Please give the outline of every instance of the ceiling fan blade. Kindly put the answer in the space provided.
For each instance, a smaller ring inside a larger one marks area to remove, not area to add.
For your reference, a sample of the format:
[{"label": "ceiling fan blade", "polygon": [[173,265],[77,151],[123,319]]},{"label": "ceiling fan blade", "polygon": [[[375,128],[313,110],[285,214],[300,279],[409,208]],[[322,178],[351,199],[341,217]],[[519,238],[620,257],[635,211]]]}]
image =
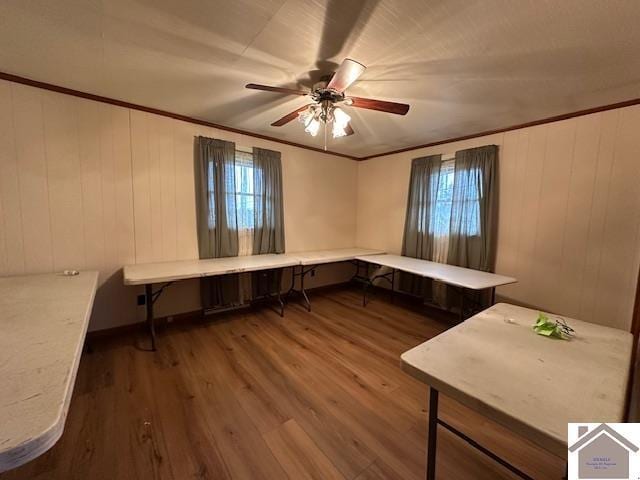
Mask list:
[{"label": "ceiling fan blade", "polygon": [[313,104],[308,104],[299,108],[294,111],[289,113],[271,124],[271,126],[279,127],[284,125],[297,118],[298,114],[299,113],[304,110],[308,108],[308,107]]},{"label": "ceiling fan blade", "polygon": [[359,97],[349,97],[352,101],[350,106],[360,108],[375,110],[390,113],[401,115],[405,115],[410,109],[410,105],[406,104]]},{"label": "ceiling fan blade", "polygon": [[358,79],[366,69],[366,67],[358,62],[347,58],[342,63],[331,79],[327,87],[328,88],[333,89],[339,92],[342,92]]},{"label": "ceiling fan blade", "polygon": [[346,126],[345,130],[346,132],[346,136],[349,136],[354,134],[355,132],[350,123],[349,122]]},{"label": "ceiling fan blade", "polygon": [[309,92],[299,90],[280,87],[276,87],[251,83],[250,83],[245,86],[245,88],[250,89],[279,93],[297,95],[302,95],[300,96],[308,95]]}]

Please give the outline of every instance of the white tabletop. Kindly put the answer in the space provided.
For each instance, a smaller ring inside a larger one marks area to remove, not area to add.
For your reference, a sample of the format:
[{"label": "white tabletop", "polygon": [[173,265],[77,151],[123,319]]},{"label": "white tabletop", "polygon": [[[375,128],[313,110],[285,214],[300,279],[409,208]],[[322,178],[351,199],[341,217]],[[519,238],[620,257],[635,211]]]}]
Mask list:
[{"label": "white tabletop", "polygon": [[353,260],[358,256],[384,254],[384,251],[371,249],[357,248],[344,248],[340,249],[324,250],[302,252],[295,252],[290,254],[299,258],[302,265],[315,265]]},{"label": "white tabletop", "polygon": [[410,257],[386,254],[385,255],[363,256],[356,257],[356,259],[392,268],[424,277],[431,278],[438,281],[452,285],[475,290],[480,290],[517,282],[515,278],[505,276],[487,272],[419,259]]},{"label": "white tabletop", "polygon": [[531,330],[539,311],[502,303],[497,304],[438,336],[402,354],[402,369],[414,377],[532,441],[550,452],[562,457],[567,454],[567,422],[622,422],[624,417],[625,395],[629,374],[632,344],[632,335],[627,332],[567,318],[567,322],[576,332],[576,336],[568,341],[540,336]]},{"label": "white tabletop", "polygon": [[300,260],[295,256],[288,254],[266,254],[262,255],[254,255],[218,258],[212,259],[203,259],[130,265],[124,267],[124,285],[137,285],[166,282],[179,280],[262,270],[288,267],[300,264]]},{"label": "white tabletop", "polygon": [[98,272],[82,272],[76,276],[65,276],[58,274],[49,274],[0,278],[0,472],[16,467],[42,454],[54,444],[62,434],[97,286]]}]

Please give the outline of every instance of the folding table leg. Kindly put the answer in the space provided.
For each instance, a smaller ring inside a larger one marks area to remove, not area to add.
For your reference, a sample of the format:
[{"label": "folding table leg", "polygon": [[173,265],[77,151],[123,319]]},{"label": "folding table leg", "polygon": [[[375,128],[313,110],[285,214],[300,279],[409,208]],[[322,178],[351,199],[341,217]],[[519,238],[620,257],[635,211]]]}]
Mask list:
[{"label": "folding table leg", "polygon": [[155,322],[153,308],[154,299],[153,298],[152,284],[146,284],[145,287],[146,318],[148,328],[151,339],[151,347],[152,351],[156,351],[156,341]]},{"label": "folding table leg", "polygon": [[392,304],[394,303],[394,299],[395,281],[395,269],[392,268],[391,271],[391,285],[390,300]]},{"label": "folding table leg", "polygon": [[280,308],[280,316],[283,317],[284,317],[284,303],[281,297],[281,293],[279,289],[277,295],[277,300],[279,304]]},{"label": "folding table leg", "polygon": [[426,480],[435,480],[437,444],[438,412],[438,402],[439,392],[434,388],[430,386],[429,405],[428,441],[427,450]]},{"label": "folding table leg", "polygon": [[286,299],[288,300],[289,295],[295,290],[295,279],[297,275],[296,271],[296,267],[295,265],[291,267],[291,285],[289,289],[286,294]]},{"label": "folding table leg", "polygon": [[369,281],[363,284],[363,293],[362,306],[365,307],[366,307],[367,301],[367,290],[370,284],[372,284],[370,280]]},{"label": "folding table leg", "polygon": [[313,268],[306,270],[305,271],[304,266],[302,266],[301,269],[301,293],[305,302],[307,311],[310,312],[311,310],[311,306],[310,301],[306,292],[304,284],[304,279],[307,273],[313,271]]}]

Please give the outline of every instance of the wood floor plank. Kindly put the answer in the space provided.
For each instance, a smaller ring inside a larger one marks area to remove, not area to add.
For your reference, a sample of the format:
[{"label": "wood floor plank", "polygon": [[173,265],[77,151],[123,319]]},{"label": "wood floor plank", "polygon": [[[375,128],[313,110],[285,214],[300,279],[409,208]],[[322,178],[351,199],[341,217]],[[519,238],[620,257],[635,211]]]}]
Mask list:
[{"label": "wood floor plank", "polygon": [[[199,331],[176,338],[184,373],[194,387],[194,408],[200,412],[200,421],[204,421],[213,434],[222,456],[232,478],[246,478],[261,479],[286,478],[283,470],[271,453],[256,427],[233,394],[233,383],[237,380],[226,362],[224,353],[217,343],[208,341],[200,335],[196,335]],[[191,346],[198,354],[186,353]]]},{"label": "wood floor plank", "polygon": [[275,429],[263,435],[267,443],[291,480],[345,480],[345,478],[337,469],[314,442],[299,425],[296,421],[292,419]]},{"label": "wood floor plank", "polygon": [[235,346],[232,337],[226,336],[223,329],[218,329],[215,339],[216,345],[225,356],[225,364],[230,366],[227,377],[232,380],[230,386],[236,398],[261,434],[270,431],[291,419],[291,415],[279,406],[278,400],[258,383],[253,372],[234,360],[233,353]]},{"label": "wood floor plank", "polygon": [[[345,398],[346,394],[360,404],[360,409],[366,409],[372,412],[384,412],[385,422],[400,432],[406,431],[414,424],[415,416],[412,412],[388,405],[389,399],[393,397],[393,392],[404,382],[417,383],[412,377],[393,375],[397,370],[397,365],[391,366],[379,361],[375,357],[363,355],[349,344],[341,343],[339,337],[323,334],[317,329],[288,318],[279,324],[283,332],[296,337],[303,347],[302,358],[307,358],[310,370],[314,371],[319,364],[323,367],[313,375],[326,377],[341,388],[340,394]],[[391,380],[395,376],[399,382]]]},{"label": "wood floor plank", "polygon": [[164,436],[170,440],[170,446],[167,450],[167,462],[171,465],[175,478],[224,479],[231,477],[213,433],[202,420],[198,408],[194,408],[197,392],[197,386],[189,383],[188,378],[181,373],[182,365],[176,351],[175,338],[169,338],[158,359],[157,373],[151,377],[153,391],[162,393],[154,396],[155,421],[160,423]]},{"label": "wood floor plank", "polygon": [[[60,441],[50,451],[26,465],[0,475],[0,480],[222,479],[228,480],[331,478],[351,480],[407,480],[424,478],[428,388],[399,369],[399,354],[446,329],[452,319],[409,308],[400,299],[393,305],[384,294],[377,295],[363,309],[359,290],[346,288],[313,294],[311,314],[295,303],[288,306],[284,319],[265,307],[232,313],[194,322],[175,323],[160,332],[158,353],[150,353],[136,348],[140,335],[111,337],[93,341],[93,352],[83,355],[65,431]],[[448,398],[441,396],[441,414],[448,422],[489,447],[536,478],[561,478],[564,461],[549,455]],[[512,475],[448,432],[440,429],[438,456],[438,479],[512,479]]]},{"label": "wood floor plank", "polygon": [[[316,357],[299,337],[285,348],[274,349],[273,353],[276,360],[299,389],[307,388],[315,397],[317,408],[332,416],[354,434],[359,444],[363,445],[395,466],[407,479],[419,477],[423,469],[423,454],[416,449],[408,451],[403,446],[405,442],[403,436],[389,420],[384,409],[378,410],[367,408],[358,396],[351,396],[339,381],[327,371],[327,363],[321,364]],[[262,335],[280,341],[287,336],[286,329],[281,326],[266,327],[262,328]]]},{"label": "wood floor plank", "polygon": [[279,318],[271,312],[266,312],[258,332],[253,332],[240,337],[237,342],[246,342],[245,349],[250,354],[261,352],[262,361],[271,366],[272,370],[279,372],[275,378],[282,396],[290,399],[294,412],[294,417],[306,431],[313,432],[314,439],[324,452],[347,478],[351,478],[368,465],[376,457],[376,453],[368,447],[345,421],[335,414],[337,409],[334,402],[326,396],[335,389],[332,381],[327,379],[323,373],[318,376],[313,374],[318,373],[313,364],[318,361],[305,353],[306,347],[299,339],[294,339],[278,326]]}]

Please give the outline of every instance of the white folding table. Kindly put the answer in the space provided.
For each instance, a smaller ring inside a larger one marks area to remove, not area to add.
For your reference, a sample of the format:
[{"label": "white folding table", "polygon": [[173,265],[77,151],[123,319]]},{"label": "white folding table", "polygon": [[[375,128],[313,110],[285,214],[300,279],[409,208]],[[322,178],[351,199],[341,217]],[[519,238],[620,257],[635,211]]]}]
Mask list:
[{"label": "white folding table", "polygon": [[438,417],[438,396],[440,392],[511,430],[557,456],[567,458],[567,422],[625,422],[626,396],[630,371],[633,338],[631,333],[590,323],[564,318],[575,331],[575,337],[567,341],[537,335],[532,328],[540,312],[500,302],[430,340],[402,354],[401,365],[404,371],[430,386],[427,471],[427,480],[435,479],[437,432],[438,424],[454,433],[522,478],[531,478]]},{"label": "white folding table", "polygon": [[[287,254],[265,254],[209,259],[203,259],[131,265],[123,267],[124,285],[145,285],[146,320],[151,339],[151,350],[156,351],[156,341],[155,322],[153,306],[166,287],[177,281],[188,279],[209,277],[266,270],[278,270],[299,265],[300,261],[297,257]],[[284,306],[278,289],[276,299],[280,306],[280,313],[282,316]],[[164,283],[159,289],[153,292],[153,284]]]},{"label": "white folding table", "polygon": [[98,272],[83,271],[74,277],[60,274],[48,274],[6,277],[0,278],[0,376],[2,384],[0,390],[0,472],[14,468],[36,458],[54,445],[62,434],[70,402],[97,286]]},{"label": "white folding table", "polygon": [[515,278],[487,272],[440,263],[410,257],[387,254],[382,255],[375,255],[357,256],[355,260],[391,268],[390,272],[379,274],[371,278],[360,278],[366,283],[363,292],[363,305],[366,305],[366,289],[378,278],[386,280],[391,286],[392,294],[395,286],[395,274],[396,270],[435,280],[457,288],[461,296],[460,318],[464,320],[465,300],[465,291],[470,290],[478,291],[491,290],[491,304],[495,302],[495,287],[518,282]]},{"label": "white folding table", "polygon": [[[311,311],[311,305],[304,284],[305,276],[315,271],[318,266],[325,264],[345,262],[354,262],[357,256],[384,254],[381,250],[358,248],[343,248],[341,249],[323,250],[293,253],[291,255],[296,256],[300,262],[299,269],[293,268],[291,286],[287,294],[297,293],[301,295],[305,303],[307,310]],[[296,277],[300,277],[300,290],[295,290],[295,281]],[[359,275],[357,269],[355,276]]]}]

